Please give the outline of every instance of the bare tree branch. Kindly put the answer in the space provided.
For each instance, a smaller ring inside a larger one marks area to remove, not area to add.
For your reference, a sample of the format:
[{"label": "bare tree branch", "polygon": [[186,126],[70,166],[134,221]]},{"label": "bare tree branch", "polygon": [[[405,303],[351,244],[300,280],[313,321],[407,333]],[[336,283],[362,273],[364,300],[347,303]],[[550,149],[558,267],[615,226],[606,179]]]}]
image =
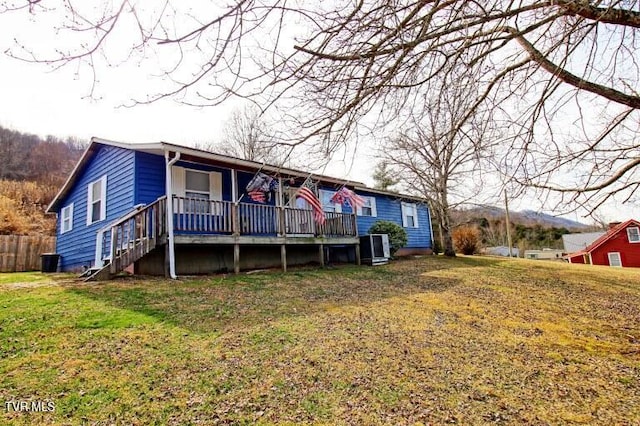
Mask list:
[{"label": "bare tree branch", "polygon": [[[188,105],[206,106],[218,105],[232,97],[246,98],[268,110],[278,124],[277,143],[304,148],[327,157],[357,140],[368,139],[378,144],[415,120],[411,111],[422,110],[425,92],[437,98],[446,95],[453,76],[467,73],[477,75],[478,90],[461,111],[463,124],[490,111],[496,127],[500,127],[503,149],[494,151],[503,176],[538,192],[542,198],[551,200],[555,191],[565,206],[591,209],[615,197],[630,203],[636,202],[639,150],[637,145],[640,99],[637,89],[640,85],[640,11],[637,3],[624,0],[492,0],[488,1],[432,0],[381,2],[373,0],[314,2],[299,0],[232,0],[226,7],[212,1],[195,5],[169,0],[150,1],[143,6],[129,1],[92,5],[64,0],[47,8],[32,0],[0,1],[0,16],[50,14],[68,11],[52,31],[52,40],[57,32],[72,33],[78,38],[64,37],[54,51],[41,51],[37,45],[22,48],[19,40],[9,54],[18,58],[61,66],[73,64],[90,68],[97,78],[111,63],[128,30],[133,35],[128,58],[149,66],[152,57],[163,59],[156,75],[164,83],[135,100],[141,104],[171,98]],[[458,143],[475,139],[465,126],[457,127]],[[463,155],[449,164],[459,166],[471,157]]]}]

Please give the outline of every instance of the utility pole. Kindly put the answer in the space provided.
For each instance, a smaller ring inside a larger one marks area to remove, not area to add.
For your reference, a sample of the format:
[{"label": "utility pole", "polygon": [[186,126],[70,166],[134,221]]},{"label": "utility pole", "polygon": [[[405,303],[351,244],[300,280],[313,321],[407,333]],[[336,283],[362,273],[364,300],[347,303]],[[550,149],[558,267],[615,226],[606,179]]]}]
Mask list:
[{"label": "utility pole", "polygon": [[507,193],[506,188],[504,191],[505,206],[506,218],[506,231],[508,247],[509,256],[511,259],[512,255],[512,243],[510,231],[510,221],[508,204]]}]

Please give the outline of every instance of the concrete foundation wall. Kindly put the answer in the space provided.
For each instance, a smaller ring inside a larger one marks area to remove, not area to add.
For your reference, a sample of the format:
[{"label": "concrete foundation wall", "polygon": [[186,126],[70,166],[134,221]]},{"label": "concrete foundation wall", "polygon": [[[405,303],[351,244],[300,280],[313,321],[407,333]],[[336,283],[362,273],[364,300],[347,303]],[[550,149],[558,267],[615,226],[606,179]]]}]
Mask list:
[{"label": "concrete foundation wall", "polygon": [[[176,274],[181,275],[192,275],[225,272],[230,272],[234,271],[233,256],[233,245],[176,245]],[[261,245],[251,246],[243,244],[240,248],[240,270],[248,270],[266,268],[281,267],[280,246]],[[137,274],[150,275],[165,275],[165,247],[159,247],[137,262],[135,270]],[[287,266],[315,263],[319,264],[319,246],[295,245],[287,247]]]}]

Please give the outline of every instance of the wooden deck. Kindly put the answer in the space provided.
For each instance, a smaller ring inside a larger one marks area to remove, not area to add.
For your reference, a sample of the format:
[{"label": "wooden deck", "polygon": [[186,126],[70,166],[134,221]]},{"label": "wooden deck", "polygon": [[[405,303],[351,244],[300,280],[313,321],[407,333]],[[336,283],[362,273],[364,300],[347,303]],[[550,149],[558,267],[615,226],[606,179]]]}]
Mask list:
[{"label": "wooden deck", "polygon": [[240,235],[236,236],[232,235],[209,235],[205,234],[189,235],[182,235],[178,234],[174,236],[175,244],[191,244],[198,245],[203,244],[207,245],[216,244],[277,245],[317,245],[321,244],[326,245],[346,245],[359,243],[357,236],[347,237],[333,237],[311,236],[307,237],[285,236],[252,236]]},{"label": "wooden deck", "polygon": [[[234,255],[234,271],[239,272],[240,245],[280,245],[282,267],[286,271],[287,259],[286,246],[318,245],[318,260],[323,263],[324,256],[323,246],[352,245],[356,247],[356,256],[359,262],[359,247],[355,214],[325,212],[326,222],[318,225],[314,220],[313,212],[309,210],[270,205],[207,200],[174,196],[170,202],[173,212],[174,245],[233,245]],[[129,265],[141,259],[157,247],[167,245],[170,223],[167,219],[167,197],[161,197],[153,203],[139,207],[97,233],[95,274],[103,272],[110,276],[117,274]],[[103,267],[103,260],[109,264]]]},{"label": "wooden deck", "polygon": [[[306,239],[307,243],[322,243],[337,240],[352,241],[357,238],[357,231],[355,214],[325,212],[326,221],[322,225],[315,223],[312,210],[299,209],[281,206],[223,201],[213,201],[173,196],[174,232],[176,237],[180,236],[182,243],[191,243],[196,244],[214,239],[230,243],[246,241],[251,244],[300,244],[301,239]],[[243,240],[227,238],[231,236],[236,237],[243,236]],[[203,236],[209,237],[203,240]]]}]

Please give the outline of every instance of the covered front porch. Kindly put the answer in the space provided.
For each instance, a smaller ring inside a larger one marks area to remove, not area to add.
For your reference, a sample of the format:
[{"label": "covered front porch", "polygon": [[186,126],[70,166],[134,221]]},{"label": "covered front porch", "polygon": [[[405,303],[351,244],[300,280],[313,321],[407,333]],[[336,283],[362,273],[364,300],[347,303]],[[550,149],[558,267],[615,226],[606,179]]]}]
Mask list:
[{"label": "covered front porch", "polygon": [[174,235],[181,237],[183,241],[205,241],[210,244],[212,239],[225,240],[224,236],[243,237],[252,241],[279,241],[283,238],[289,239],[324,240],[336,238],[351,241],[357,237],[356,219],[354,214],[348,213],[325,212],[325,221],[321,224],[315,223],[312,210],[279,205],[250,204],[241,202],[204,200],[199,198],[180,197],[173,195],[172,200]]},{"label": "covered front porch", "polygon": [[[267,257],[273,258],[274,248],[278,251],[279,263],[284,271],[297,254],[313,252],[315,261],[324,263],[328,247],[348,247],[350,261],[358,262],[359,244],[355,211],[330,201],[331,195],[346,182],[327,177],[318,177],[292,170],[263,165],[185,148],[179,151],[165,150],[161,157],[154,147],[144,152],[139,152],[136,165],[139,172],[136,187],[140,204],[130,212],[100,230],[97,237],[94,270],[110,263],[110,275],[116,274],[133,264],[149,263],[152,258],[156,274],[161,268],[169,277],[176,278],[182,267],[175,262],[189,262],[195,257],[202,258],[203,265],[210,257],[217,257],[215,246],[223,252],[226,266],[231,255],[233,272],[250,266],[239,258],[247,253],[251,256],[260,256],[259,251],[269,252]],[[261,191],[252,191],[250,183],[257,176],[267,176],[270,185],[260,187]],[[305,184],[315,194],[317,205],[311,203],[315,200],[299,197],[297,193]],[[287,255],[288,245],[296,248]],[[318,205],[321,205],[322,216],[320,221]],[[180,256],[188,252],[190,257]]]},{"label": "covered front porch", "polygon": [[[355,214],[349,213],[325,212],[324,224],[315,223],[312,210],[288,207],[227,201],[215,201],[173,195],[169,206],[165,196],[146,206],[140,206],[111,225],[99,231],[96,244],[96,267],[109,264],[109,274],[116,274],[132,264],[145,264],[141,273],[167,273],[171,261],[176,261],[176,252],[187,253],[192,264],[199,258],[199,262],[207,262],[214,252],[224,253],[223,258],[227,258],[232,249],[233,271],[237,273],[241,270],[241,247],[249,248],[252,257],[261,256],[261,250],[256,246],[262,246],[265,258],[273,258],[273,249],[278,247],[281,267],[286,272],[288,264],[287,246],[295,246],[296,255],[305,250],[307,260],[311,249],[315,254],[315,261],[324,265],[328,247],[352,247],[354,254],[354,261],[359,264],[359,249]],[[254,258],[252,264],[261,265]],[[167,220],[169,213],[174,220]],[[198,251],[192,247],[202,247]]]},{"label": "covered front porch", "polygon": [[[226,249],[222,246],[233,247],[233,269],[236,274],[243,267],[274,266],[274,262],[269,263],[267,259],[273,259],[273,248],[279,248],[280,256],[279,262],[283,271],[287,270],[291,258],[313,260],[322,265],[327,259],[331,247],[352,247],[355,262],[360,263],[360,256],[355,214],[347,213],[325,212],[325,221],[321,224],[315,223],[312,210],[298,208],[238,202],[204,200],[196,198],[172,196],[174,236],[173,240],[178,252],[191,252],[189,264],[198,265],[194,257],[225,258],[230,257],[221,254]],[[187,248],[189,246],[201,246],[203,251],[199,254]],[[252,257],[252,262],[242,261],[245,253]],[[189,271],[199,271],[199,265]],[[223,264],[229,263],[222,260],[215,260]],[[310,257],[310,250],[316,254]],[[176,258],[180,264],[180,255]],[[288,248],[294,252],[287,253]],[[214,251],[213,246],[219,246]]]}]

